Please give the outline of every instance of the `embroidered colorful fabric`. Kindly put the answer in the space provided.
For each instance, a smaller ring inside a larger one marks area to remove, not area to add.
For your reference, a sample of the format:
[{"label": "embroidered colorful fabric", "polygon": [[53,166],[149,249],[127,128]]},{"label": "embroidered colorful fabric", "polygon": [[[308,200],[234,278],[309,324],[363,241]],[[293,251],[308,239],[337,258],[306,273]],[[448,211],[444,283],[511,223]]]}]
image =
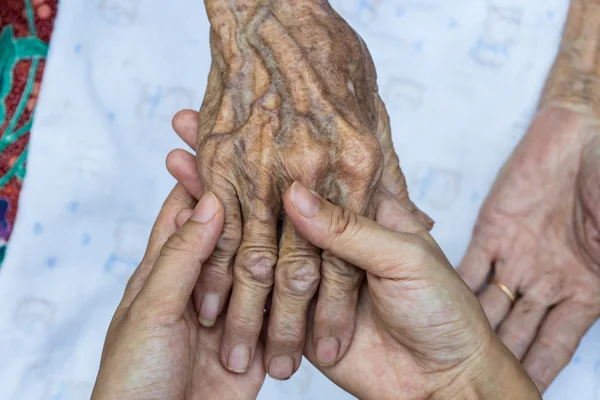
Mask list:
[{"label": "embroidered colorful fabric", "polygon": [[40,88],[50,39],[57,10],[57,0],[1,0],[0,5],[0,268],[5,255],[6,248],[17,213],[19,196],[26,169],[27,149],[36,101]]}]

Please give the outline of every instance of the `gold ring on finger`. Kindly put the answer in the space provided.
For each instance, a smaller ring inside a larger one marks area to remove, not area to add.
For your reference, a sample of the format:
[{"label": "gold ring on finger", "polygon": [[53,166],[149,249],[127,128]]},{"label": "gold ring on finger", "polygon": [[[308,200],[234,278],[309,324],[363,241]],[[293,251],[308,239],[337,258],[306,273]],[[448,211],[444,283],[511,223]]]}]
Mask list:
[{"label": "gold ring on finger", "polygon": [[511,302],[512,303],[516,302],[516,297],[514,294],[505,284],[494,278],[490,282],[490,284],[492,284],[496,286],[504,292]]}]

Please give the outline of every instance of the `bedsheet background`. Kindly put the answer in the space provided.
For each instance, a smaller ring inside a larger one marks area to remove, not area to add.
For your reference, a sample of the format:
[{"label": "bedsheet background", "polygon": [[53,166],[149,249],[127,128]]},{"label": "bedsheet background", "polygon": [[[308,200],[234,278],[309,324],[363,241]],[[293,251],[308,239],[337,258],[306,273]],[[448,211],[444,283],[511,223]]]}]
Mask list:
[{"label": "bedsheet background", "polygon": [[[173,183],[163,165],[168,150],[182,145],[169,127],[172,114],[183,107],[199,108],[209,69],[208,24],[201,0],[61,0],[31,140],[28,167],[18,218],[0,280],[0,399],[64,400],[89,398],[97,369],[105,332],[126,282],[141,257],[153,219]],[[454,264],[458,263],[467,245],[477,212],[498,170],[527,127],[546,74],[555,54],[569,0],[332,0],[333,5],[365,39],[377,65],[381,91],[392,118],[394,137],[413,199],[438,222],[433,233]],[[571,364],[547,392],[545,399],[600,400],[600,325],[596,324],[584,339]],[[260,399],[350,399],[304,361],[298,375],[284,383],[267,380]]]}]

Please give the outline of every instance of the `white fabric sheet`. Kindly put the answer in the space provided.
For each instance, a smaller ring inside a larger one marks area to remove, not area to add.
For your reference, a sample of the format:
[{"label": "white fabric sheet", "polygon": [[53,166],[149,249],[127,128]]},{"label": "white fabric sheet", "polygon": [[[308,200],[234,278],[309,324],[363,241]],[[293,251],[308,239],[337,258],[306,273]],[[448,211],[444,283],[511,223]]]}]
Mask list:
[{"label": "white fabric sheet", "polygon": [[[181,144],[169,128],[172,114],[183,107],[200,107],[209,68],[208,25],[201,0],[60,0],[59,12],[30,145],[28,168],[17,222],[0,279],[0,398],[10,400],[67,400],[88,398],[94,381],[106,329],[127,280],[142,255],[151,223],[173,182],[163,166],[167,151]],[[457,263],[466,248],[477,212],[497,172],[529,124],[542,84],[556,51],[569,0],[334,0],[333,5],[366,40],[376,62],[381,91],[392,118],[394,137],[414,200],[436,219],[434,234],[453,263]],[[600,400],[600,327],[598,323],[585,337],[573,361],[546,394],[546,399]],[[283,384],[267,379],[260,399],[351,399],[304,361],[298,375]]]}]

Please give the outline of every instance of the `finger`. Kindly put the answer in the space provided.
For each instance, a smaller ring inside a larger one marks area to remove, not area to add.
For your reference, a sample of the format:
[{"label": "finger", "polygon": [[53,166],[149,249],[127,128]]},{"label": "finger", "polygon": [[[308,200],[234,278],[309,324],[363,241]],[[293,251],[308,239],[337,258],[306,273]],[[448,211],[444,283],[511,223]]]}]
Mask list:
[{"label": "finger", "polygon": [[166,162],[167,169],[170,173],[187,191],[189,193],[197,199],[201,198],[203,194],[203,190],[198,171],[196,157],[187,151],[181,149],[177,149],[170,152],[167,157]]},{"label": "finger", "polygon": [[401,197],[397,199],[402,205],[406,209],[410,212],[410,214],[417,218],[424,227],[429,231],[433,229],[435,222],[428,214],[421,210],[413,202],[408,196],[408,192],[406,197]]},{"label": "finger", "polygon": [[512,352],[520,361],[529,348],[548,309],[547,305],[544,304],[532,297],[525,295],[516,302],[512,310],[501,325],[498,331],[498,337]]},{"label": "finger", "polygon": [[284,221],[282,237],[280,243],[279,257],[275,271],[275,284],[271,311],[269,321],[265,362],[269,375],[276,379],[282,380],[290,378],[300,365],[305,338],[308,309],[319,285],[321,260],[320,250],[303,238],[295,229],[290,220],[286,217]]},{"label": "finger", "polygon": [[407,267],[418,265],[420,269],[427,268],[427,263],[423,263],[424,259],[430,255],[430,247],[424,239],[417,235],[408,233],[394,232],[383,227],[375,222],[332,204],[313,193],[300,183],[296,181],[284,195],[284,201],[286,213],[300,234],[313,244],[378,277],[396,279],[400,279],[408,272],[404,269],[397,268],[401,265]]},{"label": "finger", "polygon": [[185,223],[191,216],[194,210],[192,209],[182,209],[182,210],[178,212],[175,218],[177,229],[181,228]]},{"label": "finger", "polygon": [[277,217],[279,213],[257,199],[244,210],[244,221],[243,238],[235,260],[234,269],[234,284],[227,314],[226,327],[223,339],[221,354],[223,365],[233,372],[244,373],[252,360],[263,323],[265,305],[273,285],[274,268],[277,261]]},{"label": "finger", "polygon": [[430,233],[429,230],[417,216],[398,201],[398,199],[385,190],[380,190],[376,213],[376,222],[387,228],[397,232],[404,232],[414,234],[421,237],[430,245],[432,250],[436,252],[441,259],[445,260],[446,258],[444,253]]},{"label": "finger", "polygon": [[199,354],[194,356],[198,357],[197,366],[202,368],[201,373],[195,375],[190,382],[190,392],[195,394],[194,399],[200,400],[207,399],[245,399],[256,398],[256,392],[262,385],[265,375],[263,363],[264,346],[259,345],[256,350],[256,355],[246,375],[240,376],[235,375],[222,367],[219,357],[222,338],[225,327],[225,315],[220,315],[213,327],[207,328],[200,326],[198,333],[200,339]]},{"label": "finger", "polygon": [[596,320],[600,316],[596,309],[592,312],[582,304],[565,302],[557,306],[547,316],[530,349],[523,360],[523,366],[536,384],[542,394],[558,374],[569,362],[581,339],[589,328]]},{"label": "finger", "polygon": [[172,121],[172,125],[174,130],[181,139],[193,150],[195,150],[198,133],[199,124],[198,119],[198,112],[193,110],[182,110],[176,113]]},{"label": "finger", "polygon": [[577,178],[577,193],[578,199],[575,212],[578,217],[574,219],[576,225],[574,231],[577,237],[578,242],[582,244],[584,251],[590,259],[595,261],[600,260],[600,241],[591,239],[591,237],[596,237],[597,233],[600,228],[600,207],[597,206],[600,198],[600,136],[594,135],[592,139],[585,149]]},{"label": "finger", "polygon": [[[489,284],[481,293],[478,298],[493,329],[496,330],[508,314],[512,306],[512,301],[508,296],[501,288],[494,284]],[[504,283],[512,293],[517,293],[513,290],[514,286],[508,286],[508,284]]]},{"label": "finger", "polygon": [[225,221],[222,234],[212,255],[206,262],[200,275],[194,294],[194,300],[199,316],[199,322],[206,327],[212,327],[222,311],[231,289],[232,283],[232,268],[235,255],[240,245],[242,234],[240,208],[235,189],[227,182],[214,176],[207,185],[223,203],[225,214]]},{"label": "finger", "polygon": [[376,215],[375,219],[377,223],[387,228],[397,232],[403,232],[415,234],[421,237],[434,247],[439,249],[440,254],[444,254],[443,253],[429,232],[427,228],[417,216],[399,202],[397,198],[385,190],[380,190],[376,211]]},{"label": "finger", "polygon": [[317,360],[323,366],[329,366],[335,364],[345,353],[350,345],[355,326],[355,318],[360,286],[364,278],[364,271],[337,257],[328,251],[323,251],[321,258],[321,279],[314,319],[313,337]]},{"label": "finger", "polygon": [[[313,338],[317,359],[321,366],[330,366],[334,364],[345,354],[351,343],[355,327],[356,310],[360,288],[365,276],[364,270],[360,269],[325,249],[321,256],[321,276],[314,319]],[[351,190],[340,200],[350,212],[359,212],[370,217],[374,217],[373,201],[378,198],[368,194],[374,189],[355,182],[350,185]],[[367,162],[371,167],[376,164],[373,158],[374,163]],[[364,154],[370,154],[369,150]],[[349,165],[355,165],[354,161]],[[378,192],[374,192],[376,197]]]},{"label": "finger", "polygon": [[472,291],[476,293],[480,290],[482,286],[487,280],[491,271],[492,259],[489,252],[488,252],[480,245],[474,241],[472,241],[469,246],[461,263],[457,269],[458,273],[465,282],[470,287]]},{"label": "finger", "polygon": [[136,309],[143,312],[147,312],[167,319],[178,318],[182,315],[188,304],[203,263],[211,254],[216,244],[222,229],[224,220],[223,208],[215,196],[209,191],[199,202],[190,218],[181,228],[171,235],[162,248],[153,268],[146,282],[132,306],[132,313]]},{"label": "finger", "polygon": [[152,229],[145,254],[140,264],[133,274],[128,283],[123,297],[122,304],[128,306],[138,294],[141,288],[145,282],[160,251],[166,241],[178,228],[176,224],[176,215],[183,209],[193,209],[196,205],[197,201],[184,189],[182,185],[177,184],[173,189],[166,199],[163,205]]},{"label": "finger", "polygon": [[387,191],[392,194],[402,207],[406,210],[424,226],[430,232],[433,228],[435,223],[433,219],[426,213],[417,207],[410,198],[409,195],[405,178],[403,173],[399,165],[399,160],[393,148],[389,151],[393,157],[387,158],[391,155],[386,154],[386,162],[382,179],[382,187]]},{"label": "finger", "polygon": [[161,249],[170,236],[177,230],[175,218],[181,209],[194,209],[197,204],[197,200],[180,184],[177,183],[166,199],[153,226],[150,236],[149,243],[143,258],[144,261],[149,261],[153,263],[159,255]]},{"label": "finger", "polygon": [[380,143],[384,153],[384,166],[381,185],[399,201],[401,205],[419,220],[427,230],[433,229],[434,222],[427,214],[422,211],[410,200],[405,177],[400,167],[400,162],[394,147],[391,132],[389,116],[382,100],[378,98],[378,126],[376,131],[376,135]]}]

